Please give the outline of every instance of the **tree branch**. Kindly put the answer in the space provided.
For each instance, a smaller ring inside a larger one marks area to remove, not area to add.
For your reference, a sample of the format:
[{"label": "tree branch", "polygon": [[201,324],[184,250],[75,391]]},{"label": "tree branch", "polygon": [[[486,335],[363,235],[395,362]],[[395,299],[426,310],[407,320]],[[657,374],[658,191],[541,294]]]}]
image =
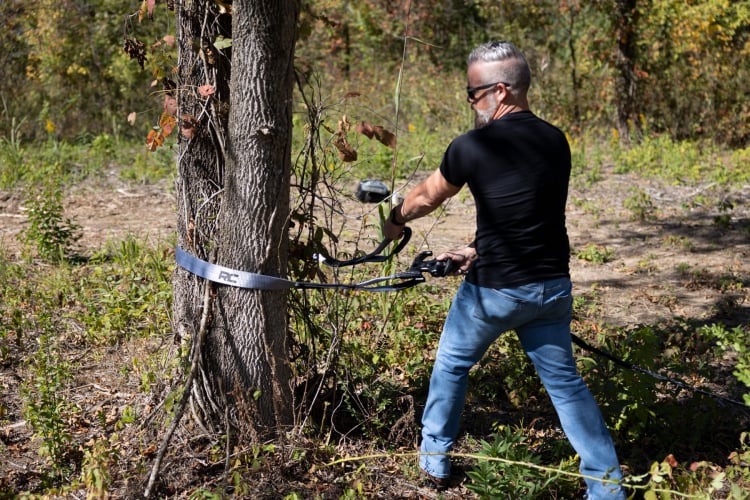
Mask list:
[{"label": "tree branch", "polygon": [[172,437],[183,415],[188,402],[190,398],[190,388],[199,369],[202,344],[207,330],[210,311],[211,282],[206,281],[204,291],[204,300],[200,326],[193,352],[191,363],[191,368],[183,389],[181,399],[173,420],[163,440],[152,468],[144,494],[145,499],[150,498],[151,493],[158,476],[161,464]]}]

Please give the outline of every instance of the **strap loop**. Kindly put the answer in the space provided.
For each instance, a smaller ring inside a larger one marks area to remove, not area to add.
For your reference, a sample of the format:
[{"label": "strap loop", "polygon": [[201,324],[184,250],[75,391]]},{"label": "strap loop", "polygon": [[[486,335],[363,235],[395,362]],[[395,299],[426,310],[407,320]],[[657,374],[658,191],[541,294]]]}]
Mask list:
[{"label": "strap loop", "polygon": [[358,257],[343,261],[338,260],[329,256],[324,256],[321,262],[332,267],[340,267],[351,266],[367,262],[377,263],[386,261],[393,256],[399,253],[406,245],[409,241],[412,235],[412,230],[408,227],[404,227],[403,236],[395,248],[387,255],[380,255],[383,251],[393,241],[389,239],[383,239],[380,243],[373,251],[363,256]]}]

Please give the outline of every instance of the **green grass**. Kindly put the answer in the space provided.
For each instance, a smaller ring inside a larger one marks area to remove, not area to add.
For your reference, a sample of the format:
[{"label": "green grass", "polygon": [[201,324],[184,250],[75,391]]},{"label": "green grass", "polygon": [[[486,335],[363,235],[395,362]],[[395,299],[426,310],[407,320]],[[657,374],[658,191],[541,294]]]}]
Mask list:
[{"label": "green grass", "polygon": [[616,173],[623,174],[632,172],[643,176],[663,179],[674,183],[690,185],[705,182],[716,182],[724,184],[739,185],[748,181],[750,174],[747,168],[747,149],[733,152],[722,151],[712,144],[693,141],[675,141],[665,136],[647,137],[640,143],[629,149],[614,148],[612,156]]},{"label": "green grass", "polygon": [[11,190],[24,186],[35,186],[48,183],[53,180],[63,186],[69,186],[87,179],[105,178],[114,170],[124,180],[142,183],[155,183],[162,179],[167,179],[174,175],[176,161],[173,148],[168,147],[162,148],[153,153],[148,153],[143,143],[132,141],[121,141],[108,134],[102,134],[92,138],[80,140],[74,144],[56,141],[52,139],[42,144],[26,144],[17,139],[0,141],[0,189]]}]

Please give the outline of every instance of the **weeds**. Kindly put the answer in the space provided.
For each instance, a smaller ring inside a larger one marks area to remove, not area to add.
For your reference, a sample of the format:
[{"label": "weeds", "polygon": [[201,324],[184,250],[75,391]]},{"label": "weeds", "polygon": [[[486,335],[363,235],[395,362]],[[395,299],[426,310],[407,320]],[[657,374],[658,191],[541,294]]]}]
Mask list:
[{"label": "weeds", "polygon": [[735,207],[735,201],[728,199],[722,199],[717,204],[717,208],[719,212],[719,215],[714,216],[713,223],[722,230],[727,230],[731,228],[732,212]]},{"label": "weeds", "polygon": [[623,206],[630,211],[632,215],[632,219],[642,221],[651,220],[655,218],[655,207],[650,195],[642,189],[638,187],[630,187],[630,196],[624,200]]},{"label": "weeds", "polygon": [[[492,441],[481,441],[481,449],[478,455],[501,460],[484,460],[480,458],[472,469],[466,472],[471,481],[467,485],[468,489],[483,498],[505,498],[511,491],[513,498],[523,499],[546,498],[575,494],[576,486],[555,473],[547,473],[528,465],[540,465],[538,453],[533,448],[521,428],[513,429],[507,426],[496,426]],[[565,460],[561,463],[561,470],[570,470],[573,462]],[[560,488],[567,492],[561,493]]]},{"label": "weeds", "polygon": [[109,493],[112,483],[112,476],[111,472],[119,460],[119,455],[117,449],[108,438],[97,439],[90,448],[84,451],[81,476],[81,480],[87,492],[87,498],[105,498]]},{"label": "weeds", "polygon": [[21,393],[25,404],[24,415],[27,420],[42,443],[39,449],[40,456],[48,457],[52,474],[49,479],[56,482],[67,478],[72,471],[72,464],[71,460],[74,449],[72,437],[68,425],[69,418],[76,412],[75,407],[63,397],[63,391],[69,385],[71,378],[71,365],[61,354],[55,340],[55,334],[52,329],[51,318],[42,315],[41,320],[45,323],[42,327],[43,332],[38,338],[38,349],[31,362],[33,373],[31,381],[23,385]]},{"label": "weeds", "polygon": [[585,247],[575,253],[577,258],[590,262],[598,264],[603,264],[612,261],[614,258],[614,252],[609,248],[591,243],[585,245]]},{"label": "weeds", "polygon": [[26,244],[35,246],[40,258],[52,262],[60,262],[70,257],[73,245],[80,239],[80,226],[70,219],[63,216],[62,191],[59,187],[48,184],[41,192],[36,194],[29,192],[27,196],[27,203],[29,226],[24,232],[23,240]]},{"label": "weeds", "polygon": [[[719,324],[713,324],[702,327],[699,331],[700,335],[710,341],[716,342],[719,356],[731,355],[736,359],[734,367],[733,374],[740,383],[744,384],[746,388],[750,389],[750,336],[746,330],[739,326],[732,329],[728,329]],[[750,391],[743,396],[746,405],[750,406]]]},{"label": "weeds", "polygon": [[[53,473],[40,489],[46,494],[73,476],[91,497],[103,497],[122,484],[121,470],[142,468],[140,455],[132,465],[122,455],[128,452],[118,435],[146,419],[152,400],[165,393],[175,360],[163,346],[155,354],[130,356],[115,372],[124,379],[132,379],[133,397],[114,421],[102,409],[94,417],[102,436],[83,443],[72,424],[81,410],[68,397],[73,371],[79,368],[70,352],[85,353],[88,362],[149,337],[170,338],[172,241],[153,247],[134,237],[108,243],[80,266],[47,266],[44,273],[0,254],[0,365],[30,370],[22,392],[23,414],[32,426]],[[389,448],[413,445],[415,435],[398,435],[396,431],[416,428],[441,325],[456,282],[449,279],[392,295],[294,292],[290,322],[295,378],[308,389],[298,388],[298,436],[311,439],[318,450],[338,440],[348,452],[358,443]],[[643,456],[678,447],[700,454],[715,437],[719,418],[729,418],[706,401],[673,392],[649,379],[592,358],[580,358],[581,369],[600,400],[630,465],[641,463]],[[317,149],[296,165],[295,182],[317,179],[319,190],[303,191],[293,216],[292,274],[301,279],[354,280],[362,273],[380,274],[395,271],[399,265],[335,275],[311,263],[313,254],[323,249],[337,254],[370,248],[380,222],[375,212],[364,217],[360,227],[336,229],[337,200],[347,196],[346,184],[364,174],[391,179],[394,156],[375,142],[359,144],[363,165],[343,165],[328,151],[327,138],[309,138]],[[733,371],[738,383],[748,384],[747,331],[715,325],[702,330],[691,324],[668,327],[660,324],[612,328],[595,321],[605,307],[595,285],[591,292],[576,297],[574,308],[582,330],[621,358],[648,367],[706,379],[717,373],[717,355]],[[577,485],[524,465],[559,460],[561,470],[573,469],[573,459],[561,453],[549,453],[522,428],[498,427],[479,452],[488,458],[503,457],[515,463],[488,460],[476,462],[474,489],[504,496],[570,498],[577,493]],[[6,185],[33,184],[52,174],[62,184],[101,171],[120,156],[135,156],[113,137],[103,134],[77,146],[77,151],[62,143],[28,151],[17,139],[0,144],[2,183]],[[574,173],[586,187],[601,182],[610,159],[619,157],[618,172],[662,175],[679,182],[697,182],[701,175],[718,180],[722,164],[709,162],[700,148],[653,139],[629,152],[597,145],[575,151]],[[708,461],[675,465],[658,461],[645,478],[652,491],[669,487],[685,492],[740,498],[750,482],[748,436],[743,432],[739,448],[731,453],[725,468]],[[520,406],[543,389],[512,334],[503,336],[472,374],[473,398],[489,405],[504,397]],[[73,250],[75,222],[64,219],[61,205],[42,206],[44,201],[60,202],[59,192],[52,191],[38,201],[38,232],[28,242],[48,244],[50,259],[57,264]],[[271,468],[280,451],[263,444],[234,452],[225,476],[228,487],[241,494],[262,471]],[[170,176],[171,152],[163,148],[164,157],[139,156],[120,171],[122,178],[146,184]],[[400,156],[416,158],[424,148],[433,165],[439,161],[443,140],[426,143],[432,122],[416,116],[400,144],[408,149]],[[723,290],[742,285],[741,277],[713,280],[707,271],[686,262],[675,265],[677,272],[692,280],[689,286],[715,286]],[[627,208],[637,219],[648,220],[654,212],[653,200],[643,191],[633,190]],[[574,254],[587,262],[603,264],[616,258],[613,249],[590,243]],[[371,480],[367,473],[341,490],[341,497],[365,497]],[[740,178],[747,159],[747,151],[737,153],[726,179]],[[218,444],[208,457],[211,474],[219,470],[226,450]],[[193,498],[223,498],[226,490],[198,488],[188,494]],[[694,243],[685,237],[667,237],[663,244],[689,251]],[[597,215],[603,211],[583,197],[573,201],[585,212]],[[737,207],[718,207],[730,228]],[[648,255],[637,264],[645,272],[659,271]],[[398,177],[413,167],[409,160],[395,169]],[[15,411],[3,400],[0,417]],[[175,396],[164,403],[168,412]],[[359,231],[372,236],[360,241]],[[691,426],[683,426],[689,411]],[[288,498],[306,497],[289,492]]]},{"label": "weeds", "polygon": [[694,246],[692,241],[687,237],[683,236],[669,235],[663,239],[664,246],[680,248],[685,251],[690,252],[692,251]]},{"label": "weeds", "polygon": [[[101,254],[90,260],[88,266],[50,266],[42,274],[35,268],[10,262],[6,255],[0,255],[0,297],[0,367],[16,366],[25,376],[20,388],[20,414],[28,423],[38,442],[38,452],[46,464],[38,473],[44,490],[76,483],[78,477],[91,498],[100,498],[109,494],[120,450],[116,433],[86,443],[78,442],[78,429],[94,423],[77,424],[82,409],[69,397],[74,374],[80,372],[76,359],[98,345],[114,345],[132,337],[165,333],[169,328],[168,313],[171,296],[169,277],[172,266],[164,247],[150,248],[133,237],[112,246],[112,255]],[[125,405],[118,419],[101,411],[91,417],[100,428],[119,432],[138,420],[138,408]],[[173,366],[150,366],[152,372],[162,378]],[[155,379],[145,393],[159,389]],[[14,410],[2,404],[0,412]],[[149,364],[150,357],[135,358]],[[107,322],[113,329],[101,329]],[[107,298],[98,293],[107,289]]]},{"label": "weeds", "polygon": [[[23,170],[16,167],[22,163],[23,155],[21,129],[25,120],[17,121],[16,117],[12,117],[10,121],[10,126],[7,137],[0,138],[0,165],[0,188],[4,189],[16,185],[22,176]],[[5,99],[3,98],[4,111],[7,119],[7,108],[5,105]]]},{"label": "weeds", "polygon": [[95,343],[116,343],[131,337],[142,337],[166,331],[169,327],[168,315],[171,302],[170,274],[173,266],[168,254],[164,253],[163,248],[146,246],[131,236],[116,244],[110,244],[109,249],[96,256],[92,265],[78,276],[78,287],[71,291],[71,296],[86,306],[75,312],[76,318],[84,327],[88,341]]}]

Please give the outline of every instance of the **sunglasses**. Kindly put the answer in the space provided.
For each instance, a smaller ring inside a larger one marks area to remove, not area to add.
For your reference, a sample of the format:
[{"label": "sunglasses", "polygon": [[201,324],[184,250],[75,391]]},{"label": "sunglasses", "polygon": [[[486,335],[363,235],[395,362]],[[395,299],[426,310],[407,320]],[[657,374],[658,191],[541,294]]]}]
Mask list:
[{"label": "sunglasses", "polygon": [[511,86],[510,84],[505,82],[500,81],[488,84],[472,87],[466,87],[467,96],[469,101],[476,101],[476,93],[477,91],[490,88],[501,83],[507,87]]}]

